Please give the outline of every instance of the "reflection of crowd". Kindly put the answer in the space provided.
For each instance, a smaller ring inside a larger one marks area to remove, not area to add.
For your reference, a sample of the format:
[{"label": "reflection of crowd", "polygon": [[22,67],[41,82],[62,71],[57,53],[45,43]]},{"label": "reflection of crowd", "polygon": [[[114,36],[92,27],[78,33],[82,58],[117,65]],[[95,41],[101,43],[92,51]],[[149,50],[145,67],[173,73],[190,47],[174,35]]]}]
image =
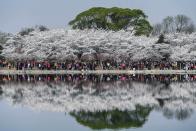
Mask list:
[{"label": "reflection of crowd", "polygon": [[175,70],[179,69],[192,70],[196,70],[196,62],[178,62],[158,61],[150,61],[130,62],[118,62],[109,60],[103,61],[91,61],[87,62],[77,61],[55,62],[43,61],[25,61],[13,62],[9,62],[5,60],[0,60],[0,68],[9,69],[17,69],[15,70],[30,69],[49,70],[97,70],[101,69],[106,70],[123,70],[127,69],[132,70],[140,70],[149,69],[147,70],[156,69],[164,70],[171,69]]},{"label": "reflection of crowd", "polygon": [[164,82],[181,81],[196,81],[196,75],[82,75],[76,74],[74,75],[0,75],[0,81],[7,81],[26,82],[35,82],[39,81],[48,82],[56,82],[60,81],[69,82],[90,81],[95,82],[108,82],[121,80],[119,81],[125,81],[129,80],[130,81],[147,82],[160,81]]}]

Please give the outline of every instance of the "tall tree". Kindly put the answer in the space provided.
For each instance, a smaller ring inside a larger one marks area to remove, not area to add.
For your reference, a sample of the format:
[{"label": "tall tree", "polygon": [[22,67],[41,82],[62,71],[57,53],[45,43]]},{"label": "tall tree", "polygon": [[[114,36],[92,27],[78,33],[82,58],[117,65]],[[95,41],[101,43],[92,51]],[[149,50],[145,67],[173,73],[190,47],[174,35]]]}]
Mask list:
[{"label": "tall tree", "polygon": [[152,28],[150,24],[147,20],[147,17],[142,10],[136,9],[130,10],[132,9],[124,8],[126,9],[114,7],[112,8],[94,7],[77,15],[75,19],[69,22],[69,25],[71,25],[73,29],[90,29],[94,28],[97,29],[112,30],[116,31],[124,29],[123,30],[135,31],[135,35],[149,35],[152,29]]},{"label": "tall tree", "polygon": [[177,15],[175,18],[175,20],[176,32],[180,32],[185,31],[190,24],[190,20],[191,22],[190,18],[184,15]]},{"label": "tall tree", "polygon": [[169,33],[177,33],[175,32],[180,33],[182,32],[187,33],[193,33],[195,30],[195,26],[191,19],[185,15],[179,15],[172,17],[173,16],[168,16],[165,18],[163,20],[161,24],[155,24],[153,27],[152,35],[160,35],[162,33],[166,34]]},{"label": "tall tree", "polygon": [[167,16],[165,19],[164,18],[162,23],[163,31],[165,33],[170,33],[174,31],[174,18],[172,16]]},{"label": "tall tree", "polygon": [[195,26],[192,22],[188,27],[187,25],[185,32],[187,33],[191,33],[195,31]]},{"label": "tall tree", "polygon": [[153,26],[152,35],[160,35],[162,32],[162,24],[158,23],[154,25]]}]

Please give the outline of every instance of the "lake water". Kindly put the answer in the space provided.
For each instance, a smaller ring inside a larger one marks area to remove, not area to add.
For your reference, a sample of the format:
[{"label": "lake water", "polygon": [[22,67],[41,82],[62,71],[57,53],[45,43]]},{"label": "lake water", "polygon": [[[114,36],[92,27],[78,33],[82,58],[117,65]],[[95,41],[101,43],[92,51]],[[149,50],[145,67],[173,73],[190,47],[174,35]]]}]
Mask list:
[{"label": "lake water", "polygon": [[196,114],[194,113],[196,108],[196,75],[60,75],[41,75],[37,76],[29,75],[0,75],[0,131],[57,131],[64,131],[68,130],[75,131],[108,130],[129,131],[166,131],[172,131],[176,130],[181,131],[194,131],[196,128]]}]

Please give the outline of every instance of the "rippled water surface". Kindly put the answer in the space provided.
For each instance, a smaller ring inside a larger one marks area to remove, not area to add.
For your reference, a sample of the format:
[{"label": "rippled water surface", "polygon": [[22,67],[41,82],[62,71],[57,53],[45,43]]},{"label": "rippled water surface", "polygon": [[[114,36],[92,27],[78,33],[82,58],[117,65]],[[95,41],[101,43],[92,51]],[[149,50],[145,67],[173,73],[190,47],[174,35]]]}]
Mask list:
[{"label": "rippled water surface", "polygon": [[21,75],[5,75],[0,77],[0,130],[5,131],[44,131],[42,130],[52,131],[56,130],[61,131],[70,130],[74,131],[103,130],[129,130],[144,131],[148,130],[153,131],[171,131],[175,130],[182,131],[186,130],[190,131],[194,131],[196,127],[195,123],[196,119],[195,108],[196,110],[196,76],[192,75],[117,75],[61,75],[41,75],[37,76]]}]

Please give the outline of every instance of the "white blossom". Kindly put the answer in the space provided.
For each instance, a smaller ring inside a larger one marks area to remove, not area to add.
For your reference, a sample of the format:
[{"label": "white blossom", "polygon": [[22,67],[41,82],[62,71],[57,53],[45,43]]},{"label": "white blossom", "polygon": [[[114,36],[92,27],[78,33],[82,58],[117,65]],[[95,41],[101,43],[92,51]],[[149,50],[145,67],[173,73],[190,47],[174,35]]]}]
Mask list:
[{"label": "white blossom", "polygon": [[24,59],[32,59],[34,58],[39,60],[52,59],[65,60],[72,56],[73,58],[77,58],[77,53],[82,52],[85,54],[92,54],[97,52],[102,53],[106,53],[111,56],[113,56],[115,60],[120,60],[127,59],[132,60],[155,59],[160,59],[167,55],[169,56],[170,60],[177,61],[196,61],[196,33],[190,34],[169,34],[164,37],[168,43],[156,44],[158,38],[152,36],[148,37],[144,36],[134,36],[131,32],[127,31],[122,31],[113,32],[115,31],[93,30],[74,30],[56,29],[52,29],[52,30],[41,32],[37,30],[33,31],[29,35],[21,36],[17,34],[10,37],[6,44],[3,45],[4,49],[3,48],[2,55],[6,57],[4,58],[16,60],[15,59],[21,60]]}]

